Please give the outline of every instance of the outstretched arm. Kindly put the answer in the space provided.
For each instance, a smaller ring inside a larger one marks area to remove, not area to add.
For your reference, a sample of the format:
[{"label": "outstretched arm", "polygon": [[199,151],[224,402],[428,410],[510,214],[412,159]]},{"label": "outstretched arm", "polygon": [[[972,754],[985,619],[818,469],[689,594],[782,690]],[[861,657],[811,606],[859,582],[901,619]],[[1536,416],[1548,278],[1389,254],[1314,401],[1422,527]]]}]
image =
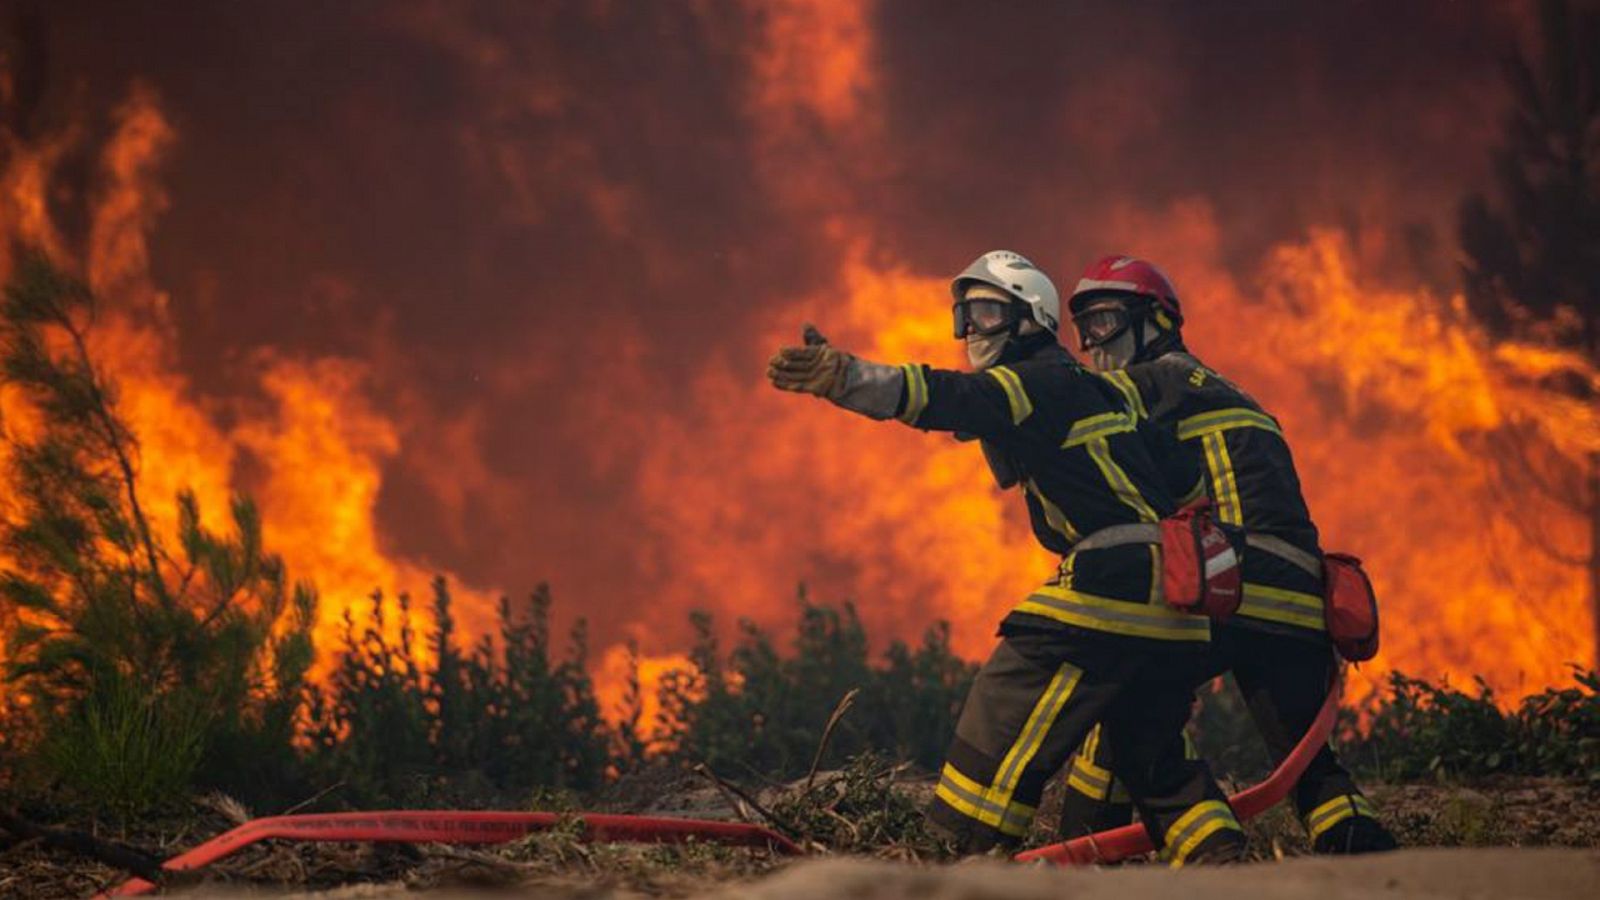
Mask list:
[{"label": "outstretched arm", "polygon": [[904,367],[881,364],[862,359],[832,346],[812,324],[806,324],[803,333],[804,346],[782,348],[769,360],[768,379],[780,390],[808,393],[827,399],[843,408],[880,420],[894,417],[905,408],[907,382]]},{"label": "outstretched arm", "polygon": [[975,374],[938,370],[919,364],[889,365],[866,360],[830,345],[813,326],[806,325],[803,346],[781,348],[769,361],[768,378],[780,390],[814,394],[852,411],[877,419],[897,418],[918,428],[992,436],[1016,427],[1031,413],[1031,405],[1016,374],[1002,367]]}]

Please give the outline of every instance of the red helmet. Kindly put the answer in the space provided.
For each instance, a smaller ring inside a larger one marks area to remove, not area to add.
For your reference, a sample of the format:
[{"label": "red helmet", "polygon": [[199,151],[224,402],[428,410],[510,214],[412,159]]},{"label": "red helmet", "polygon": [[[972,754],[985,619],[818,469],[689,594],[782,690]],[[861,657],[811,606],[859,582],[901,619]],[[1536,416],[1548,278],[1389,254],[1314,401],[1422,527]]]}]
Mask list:
[{"label": "red helmet", "polygon": [[1149,298],[1176,324],[1183,322],[1180,303],[1175,290],[1168,278],[1152,264],[1142,259],[1121,255],[1110,255],[1102,258],[1088,267],[1078,282],[1069,300],[1069,311],[1078,313],[1085,301],[1095,295],[1106,293],[1129,293]]}]

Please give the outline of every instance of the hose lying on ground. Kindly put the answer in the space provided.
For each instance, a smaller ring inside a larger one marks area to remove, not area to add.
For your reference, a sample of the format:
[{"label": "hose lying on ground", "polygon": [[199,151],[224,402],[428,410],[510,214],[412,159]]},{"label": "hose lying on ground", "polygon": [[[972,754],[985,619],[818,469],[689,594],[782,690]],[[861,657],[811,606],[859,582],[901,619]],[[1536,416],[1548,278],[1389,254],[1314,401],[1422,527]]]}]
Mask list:
[{"label": "hose lying on ground", "polygon": [[[802,849],[786,836],[758,825],[689,819],[583,813],[571,814],[432,810],[310,814],[254,819],[161,864],[167,872],[193,871],[263,840],[479,843],[503,843],[573,820],[584,824],[583,840],[594,841],[676,843],[697,840],[736,846],[764,846],[784,854],[802,855]],[[1337,714],[1340,686],[1336,678],[1318,715],[1298,744],[1266,780],[1228,798],[1237,818],[1244,822],[1283,800],[1329,737]],[[1138,823],[1019,853],[1014,858],[1018,862],[1047,861],[1064,865],[1085,865],[1114,862],[1152,851],[1153,844],[1143,825]],[[103,896],[138,896],[156,890],[155,882],[136,877]]]}]

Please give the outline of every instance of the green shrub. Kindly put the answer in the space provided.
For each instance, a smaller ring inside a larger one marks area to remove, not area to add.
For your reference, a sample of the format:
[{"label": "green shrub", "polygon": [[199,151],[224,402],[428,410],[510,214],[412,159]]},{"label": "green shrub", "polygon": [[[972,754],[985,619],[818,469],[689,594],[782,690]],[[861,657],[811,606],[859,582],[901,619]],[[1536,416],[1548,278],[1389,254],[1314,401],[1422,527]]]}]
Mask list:
[{"label": "green shrub", "polygon": [[708,764],[718,771],[792,777],[806,773],[816,755],[824,729],[838,702],[851,690],[860,689],[851,711],[838,722],[821,761],[824,766],[870,751],[890,753],[934,769],[941,760],[977,666],[958,658],[950,649],[948,628],[943,622],[930,629],[915,651],[900,641],[890,645],[879,665],[871,663],[866,634],[851,603],[838,608],[810,603],[802,589],[798,598],[798,623],[789,653],[781,653],[770,634],[749,622],[740,623],[739,642],[724,656],[708,613],[690,615],[696,636],[689,655],[693,668],[667,675],[660,685],[661,721],[657,723],[677,758]]},{"label": "green shrub", "polygon": [[310,747],[306,764],[325,784],[343,784],[342,800],[353,805],[433,804],[463,793],[525,798],[536,789],[589,789],[598,785],[606,770],[608,740],[585,668],[586,632],[582,621],[575,626],[566,660],[556,661],[550,643],[548,616],[552,597],[542,585],[523,607],[500,601],[498,643],[485,638],[464,654],[456,645],[449,590],[442,578],[434,583],[433,625],[426,638],[433,660],[432,668],[419,665],[409,597],[402,593],[392,606],[374,593],[366,626],[357,628],[353,614],[346,612],[342,653],[326,684],[311,693],[308,708]]},{"label": "green shrub", "polygon": [[47,736],[39,752],[41,761],[66,789],[91,807],[125,819],[150,809],[183,805],[203,752],[213,713],[195,702],[194,694],[168,692],[151,695],[125,679],[102,678],[95,693],[68,707],[62,716],[48,723]]},{"label": "green shrub", "polygon": [[1600,672],[1575,669],[1574,676],[1577,686],[1563,689],[1550,689],[1525,699],[1520,706],[1517,716],[1520,747],[1517,757],[1527,771],[1534,773],[1560,774],[1584,778],[1593,784],[1600,784]]},{"label": "green shrub", "polygon": [[1369,708],[1365,729],[1358,727],[1356,718],[1347,719],[1340,734],[1345,754],[1362,772],[1388,781],[1426,778],[1467,778],[1504,774],[1576,777],[1600,783],[1600,673],[1575,669],[1576,687],[1548,690],[1525,698],[1510,713],[1502,710],[1491,688],[1479,677],[1475,695],[1392,672],[1387,694],[1377,697]]}]

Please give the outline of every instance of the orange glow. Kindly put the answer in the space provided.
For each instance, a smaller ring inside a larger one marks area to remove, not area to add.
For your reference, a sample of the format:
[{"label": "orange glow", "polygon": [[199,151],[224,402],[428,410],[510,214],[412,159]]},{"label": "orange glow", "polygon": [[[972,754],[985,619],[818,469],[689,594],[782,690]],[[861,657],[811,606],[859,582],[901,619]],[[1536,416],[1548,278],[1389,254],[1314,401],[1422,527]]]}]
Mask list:
[{"label": "orange glow", "polygon": [[872,49],[869,21],[873,4],[843,0],[784,0],[752,3],[753,11],[763,20],[766,43],[754,54],[756,105],[771,110],[808,112],[835,128],[848,125],[858,117],[871,77],[868,56]]},{"label": "orange glow", "polygon": [[[137,88],[115,116],[116,129],[100,153],[102,183],[93,198],[85,259],[72,259],[39,197],[51,182],[51,165],[70,138],[46,141],[47,152],[15,154],[0,179],[8,187],[4,237],[43,247],[60,262],[80,266],[99,303],[98,317],[89,335],[92,354],[117,385],[119,409],[137,438],[142,500],[154,526],[164,535],[176,534],[178,491],[193,489],[208,527],[219,527],[233,494],[248,487],[262,512],[266,547],[284,556],[292,577],[315,582],[323,598],[314,632],[324,670],[338,641],[345,607],[367,608],[364,598],[375,589],[422,591],[438,569],[393,557],[382,548],[374,517],[383,461],[401,451],[395,427],[363,395],[364,363],[346,359],[288,360],[263,351],[258,357],[259,388],[267,399],[266,408],[230,407],[235,424],[227,430],[217,423],[219,410],[202,402],[178,366],[174,331],[165,295],[149,281],[147,237],[166,201],[155,172],[176,136],[151,92]],[[492,620],[493,592],[477,592],[450,575],[462,631],[471,638],[485,632]],[[9,392],[4,398],[7,428],[25,427],[31,412]],[[241,484],[236,467],[245,455],[258,464],[260,483]],[[423,616],[426,603],[413,603],[413,617]],[[9,277],[10,259],[0,269],[0,278]]]},{"label": "orange glow", "polygon": [[[609,322],[607,379],[583,379],[571,427],[631,494],[618,507],[573,517],[572,530],[631,528],[633,556],[606,562],[637,579],[638,603],[578,611],[613,617],[603,636],[637,635],[645,727],[654,723],[659,679],[687,663],[678,637],[688,609],[711,608],[724,628],[742,617],[784,633],[793,619],[796,584],[823,600],[856,599],[869,635],[914,640],[936,619],[950,620],[955,650],[972,659],[987,653],[999,618],[1054,567],[1028,531],[1020,498],[996,490],[977,447],[847,415],[824,403],[771,391],[759,363],[812,320],[837,344],[876,360],[962,367],[961,346],[950,339],[947,277],[988,246],[927,272],[893,256],[857,189],[895,168],[885,137],[870,3],[789,1],[750,4],[759,29],[745,52],[749,82],[741,96],[762,181],[791,228],[816,230],[836,252],[822,289],[803,296],[768,287],[738,350],[708,357],[689,380],[687,408],[662,409],[645,337]],[[1553,383],[1600,384],[1593,361],[1540,347],[1493,341],[1463,315],[1461,301],[1386,282],[1369,263],[1386,236],[1372,228],[1355,245],[1332,230],[1287,235],[1254,267],[1224,263],[1222,223],[1206,200],[1188,197],[1155,209],[1128,202],[1101,210],[1103,247],[1057,248],[1062,258],[1039,259],[1065,288],[1081,263],[1108,251],[1148,255],[1173,277],[1186,304],[1190,346],[1282,419],[1326,546],[1365,557],[1384,601],[1384,653],[1355,676],[1354,695],[1366,695],[1389,669],[1462,681],[1481,672],[1507,699],[1567,680],[1567,662],[1594,663],[1593,627],[1585,584],[1586,523],[1576,511],[1525,482],[1558,482],[1600,444],[1600,412]],[[88,278],[103,306],[92,349],[120,386],[122,411],[140,440],[141,477],[157,528],[174,528],[176,491],[192,487],[214,528],[234,491],[248,490],[261,506],[268,548],[285,556],[291,576],[316,582],[324,600],[315,631],[325,667],[347,606],[364,616],[370,591],[422,590],[439,566],[395,552],[376,517],[387,464],[408,458],[401,413],[375,400],[375,362],[341,357],[306,358],[258,347],[247,397],[206,398],[180,366],[167,295],[151,281],[148,240],[167,204],[160,169],[180,138],[151,89],[135,88],[113,118],[113,133],[99,150],[81,250],[51,214],[65,153],[83,147],[88,130],[68,129],[22,142],[0,125],[0,279],[10,274],[9,243],[30,242]],[[543,157],[468,131],[462,141],[490,156],[516,187],[506,201],[530,221],[540,217],[548,181],[582,182],[610,232],[644,244],[650,236],[629,228],[629,191],[574,134],[569,151]],[[440,428],[446,459],[422,472],[427,486],[457,518],[471,505],[462,479],[484,487],[498,477],[477,446],[493,425],[472,408]],[[607,716],[618,716],[630,667],[624,646],[598,647],[597,690]],[[495,590],[473,590],[449,572],[464,638],[490,632]],[[1154,112],[1105,137],[1104,154],[1160,131]],[[26,429],[29,411],[0,392],[5,428]],[[538,83],[530,108],[560,107],[565,87]],[[1115,96],[1144,94],[1153,73],[1131,69]],[[502,381],[524,379],[549,360],[516,361]]]},{"label": "orange glow", "polygon": [[[636,726],[640,737],[649,746],[658,743],[660,736],[660,715],[659,688],[667,674],[674,672],[693,672],[693,666],[688,657],[680,652],[657,656],[631,656],[626,645],[613,645],[605,651],[595,672],[597,698],[602,713],[608,721],[619,722],[631,713],[637,712]],[[630,710],[627,694],[630,678],[636,678],[639,692],[636,707]]]}]

